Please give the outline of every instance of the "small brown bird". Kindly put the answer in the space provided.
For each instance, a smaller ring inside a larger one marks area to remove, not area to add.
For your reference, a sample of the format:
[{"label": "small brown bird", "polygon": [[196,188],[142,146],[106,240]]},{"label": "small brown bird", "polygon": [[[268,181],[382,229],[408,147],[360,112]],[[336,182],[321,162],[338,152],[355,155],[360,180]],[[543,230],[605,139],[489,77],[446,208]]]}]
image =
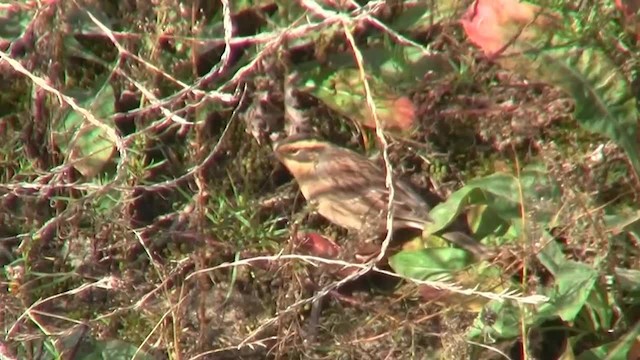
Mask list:
[{"label": "small brown bird", "polygon": [[[386,216],[389,192],[385,184],[385,171],[364,156],[350,150],[311,137],[295,135],[285,139],[276,145],[274,151],[278,159],[283,163],[296,179],[302,193],[307,200],[316,206],[319,213],[333,223],[345,228],[357,230],[369,229],[384,230],[386,226]],[[432,221],[429,216],[430,206],[407,183],[395,178],[393,184],[395,191],[393,200],[394,222],[394,229],[407,228],[424,229],[425,224]],[[477,257],[486,258],[490,252],[485,246],[461,231],[447,230],[439,236],[470,251]]]}]

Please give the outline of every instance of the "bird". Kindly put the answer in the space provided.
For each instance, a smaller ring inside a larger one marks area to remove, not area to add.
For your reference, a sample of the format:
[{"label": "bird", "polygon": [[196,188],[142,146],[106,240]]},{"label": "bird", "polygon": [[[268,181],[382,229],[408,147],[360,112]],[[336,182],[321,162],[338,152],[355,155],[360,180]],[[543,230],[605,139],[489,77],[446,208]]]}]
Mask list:
[{"label": "bird", "polygon": [[[386,185],[386,172],[371,160],[356,152],[308,134],[291,135],[275,144],[274,149],[275,156],[289,171],[295,179],[305,199],[314,206],[319,214],[334,224],[347,229],[361,231],[373,228],[381,231],[386,229],[386,216],[390,191]],[[392,182],[394,190],[393,205],[393,230],[408,228],[423,230],[427,224],[433,221],[429,214],[432,207],[406,182],[395,177]],[[454,222],[451,229],[446,229],[439,234],[442,238],[463,248],[480,258],[487,258],[491,253],[487,247],[461,230],[456,228],[460,226]]]}]

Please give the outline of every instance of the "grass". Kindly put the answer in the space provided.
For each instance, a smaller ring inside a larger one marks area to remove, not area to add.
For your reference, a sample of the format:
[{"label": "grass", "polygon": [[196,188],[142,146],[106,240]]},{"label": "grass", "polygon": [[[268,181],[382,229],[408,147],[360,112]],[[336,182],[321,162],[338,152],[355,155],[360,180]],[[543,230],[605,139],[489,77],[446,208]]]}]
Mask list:
[{"label": "grass", "polygon": [[[325,2],[193,2],[162,0],[155,4],[123,0],[107,3],[89,0],[82,2],[43,1],[0,5],[0,298],[4,336],[0,341],[0,357],[15,358],[261,358],[578,359],[632,359],[639,345],[640,243],[637,113],[634,65],[640,56],[629,22],[608,1],[591,4],[535,2],[547,10],[566,15],[560,31],[540,31],[525,42],[504,38],[524,53],[491,55],[458,23],[469,3],[372,2],[356,5]],[[491,261],[477,262],[455,248],[433,249],[423,245],[442,245],[434,235],[402,250],[393,247],[375,270],[360,261],[368,244],[356,234],[331,225],[307,206],[291,176],[272,154],[273,141],[297,130],[312,131],[335,143],[363,153],[410,181],[416,189],[444,200],[432,210],[436,230],[464,213],[475,236],[500,251]],[[371,130],[371,104],[377,108],[378,123],[388,127],[411,118],[410,131]],[[509,25],[494,26],[487,16],[480,34],[509,35]],[[322,256],[327,249],[339,251],[337,256]]]}]

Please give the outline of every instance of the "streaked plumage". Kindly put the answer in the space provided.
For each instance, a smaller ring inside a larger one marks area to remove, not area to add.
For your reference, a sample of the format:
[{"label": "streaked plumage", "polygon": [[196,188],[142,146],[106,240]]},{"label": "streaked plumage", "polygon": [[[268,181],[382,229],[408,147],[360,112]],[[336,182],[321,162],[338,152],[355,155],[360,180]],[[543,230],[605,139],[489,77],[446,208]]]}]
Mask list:
[{"label": "streaked plumage", "polygon": [[[386,223],[386,213],[389,191],[385,185],[385,171],[364,156],[350,150],[314,138],[295,136],[286,139],[276,145],[274,151],[279,160],[285,165],[295,178],[304,197],[310,202],[315,203],[320,214],[334,224],[350,229],[358,230],[367,229],[384,230]],[[393,204],[394,218],[394,228],[414,228],[423,230],[425,223],[432,221],[428,214],[431,208],[407,183],[395,178],[393,182],[395,191]],[[461,231],[444,232],[442,237],[472,252],[478,256],[484,256],[487,252],[483,245]]]}]

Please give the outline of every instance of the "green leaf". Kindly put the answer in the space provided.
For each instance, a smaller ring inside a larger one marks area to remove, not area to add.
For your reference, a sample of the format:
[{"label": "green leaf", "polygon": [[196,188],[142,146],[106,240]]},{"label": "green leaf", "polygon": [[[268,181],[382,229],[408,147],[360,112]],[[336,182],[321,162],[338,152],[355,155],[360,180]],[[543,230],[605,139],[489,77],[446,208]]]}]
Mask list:
[{"label": "green leaf", "polygon": [[486,216],[495,216],[499,219],[492,219],[493,231],[505,232],[505,223],[517,229],[521,226],[522,208],[522,202],[526,205],[525,210],[536,214],[535,220],[541,222],[549,221],[559,206],[557,202],[560,193],[557,185],[544,170],[534,166],[530,166],[522,171],[519,178],[513,175],[504,173],[498,173],[482,178],[475,179],[469,182],[462,188],[452,194],[447,201],[439,204],[431,210],[430,215],[434,221],[425,228],[425,234],[434,234],[448,227],[468,205],[487,205]]},{"label": "green leaf", "polygon": [[537,256],[540,261],[555,278],[554,288],[548,291],[549,303],[544,305],[540,310],[556,314],[566,321],[577,321],[588,322],[587,326],[582,324],[581,328],[588,328],[592,331],[609,331],[613,323],[614,313],[609,299],[609,295],[598,282],[599,272],[592,267],[583,263],[567,260],[564,255],[560,246],[551,235],[547,234],[541,241],[548,244]]},{"label": "green leaf", "polygon": [[[92,124],[76,111],[70,110],[58,125],[54,134],[55,141],[73,167],[86,178],[92,178],[100,172],[106,163],[110,161],[116,151],[114,142],[105,129]],[[111,117],[115,112],[115,95],[111,86],[106,81],[100,89],[87,99],[81,102],[81,106],[87,109],[100,121],[110,127],[114,126]]]},{"label": "green leaf", "polygon": [[[551,273],[555,279],[553,288],[549,290],[548,294],[550,301],[541,307],[541,312],[548,312],[556,314],[566,321],[574,321],[591,296],[592,291],[596,290],[596,282],[598,278],[598,272],[591,267],[585,264],[573,261],[566,260],[559,245],[547,233],[547,245],[537,257],[541,262]],[[593,304],[597,307],[600,306],[597,302]],[[606,318],[606,313],[602,315]]]},{"label": "green leaf", "polygon": [[[482,338],[485,342],[490,343],[502,339],[510,339],[519,336],[521,330],[522,310],[511,302],[507,302],[491,301],[483,310],[475,320],[468,332],[466,336],[470,339]],[[532,318],[528,317],[528,324],[532,322]]]},{"label": "green leaf", "polygon": [[487,196],[489,195],[479,187],[471,186],[467,185],[452,194],[447,201],[439,204],[431,210],[429,214],[433,221],[425,227],[425,234],[433,234],[443,230],[451,224],[464,209],[468,204],[484,204],[488,203]]},{"label": "green leaf", "polygon": [[537,256],[538,259],[545,268],[553,275],[554,275],[560,272],[560,267],[567,261],[559,244],[555,240],[553,236],[547,232],[544,232],[543,236],[541,241],[546,244],[544,248]]},{"label": "green leaf", "polygon": [[509,229],[509,223],[501,218],[497,212],[487,205],[474,205],[467,213],[467,218],[472,231],[478,239],[481,239],[492,234],[499,236],[503,236]]},{"label": "green leaf", "polygon": [[397,274],[414,279],[423,280],[439,278],[456,270],[460,270],[473,263],[473,257],[465,250],[454,248],[431,248],[415,251],[402,251],[390,257],[389,264]]},{"label": "green leaf", "polygon": [[594,332],[606,332],[611,331],[615,315],[613,306],[610,302],[609,294],[604,290],[603,286],[599,286],[596,284],[593,288],[593,290],[590,294],[583,312],[584,316],[588,319],[589,323],[588,326],[583,326],[580,328],[588,328]]},{"label": "green leaf", "polygon": [[581,263],[569,261],[560,266],[555,276],[555,286],[548,295],[550,299],[548,304],[543,304],[541,312],[547,306],[553,306],[554,310],[553,312],[566,321],[574,321],[587,302],[591,293],[594,289],[598,275],[597,271],[586,265]]}]

